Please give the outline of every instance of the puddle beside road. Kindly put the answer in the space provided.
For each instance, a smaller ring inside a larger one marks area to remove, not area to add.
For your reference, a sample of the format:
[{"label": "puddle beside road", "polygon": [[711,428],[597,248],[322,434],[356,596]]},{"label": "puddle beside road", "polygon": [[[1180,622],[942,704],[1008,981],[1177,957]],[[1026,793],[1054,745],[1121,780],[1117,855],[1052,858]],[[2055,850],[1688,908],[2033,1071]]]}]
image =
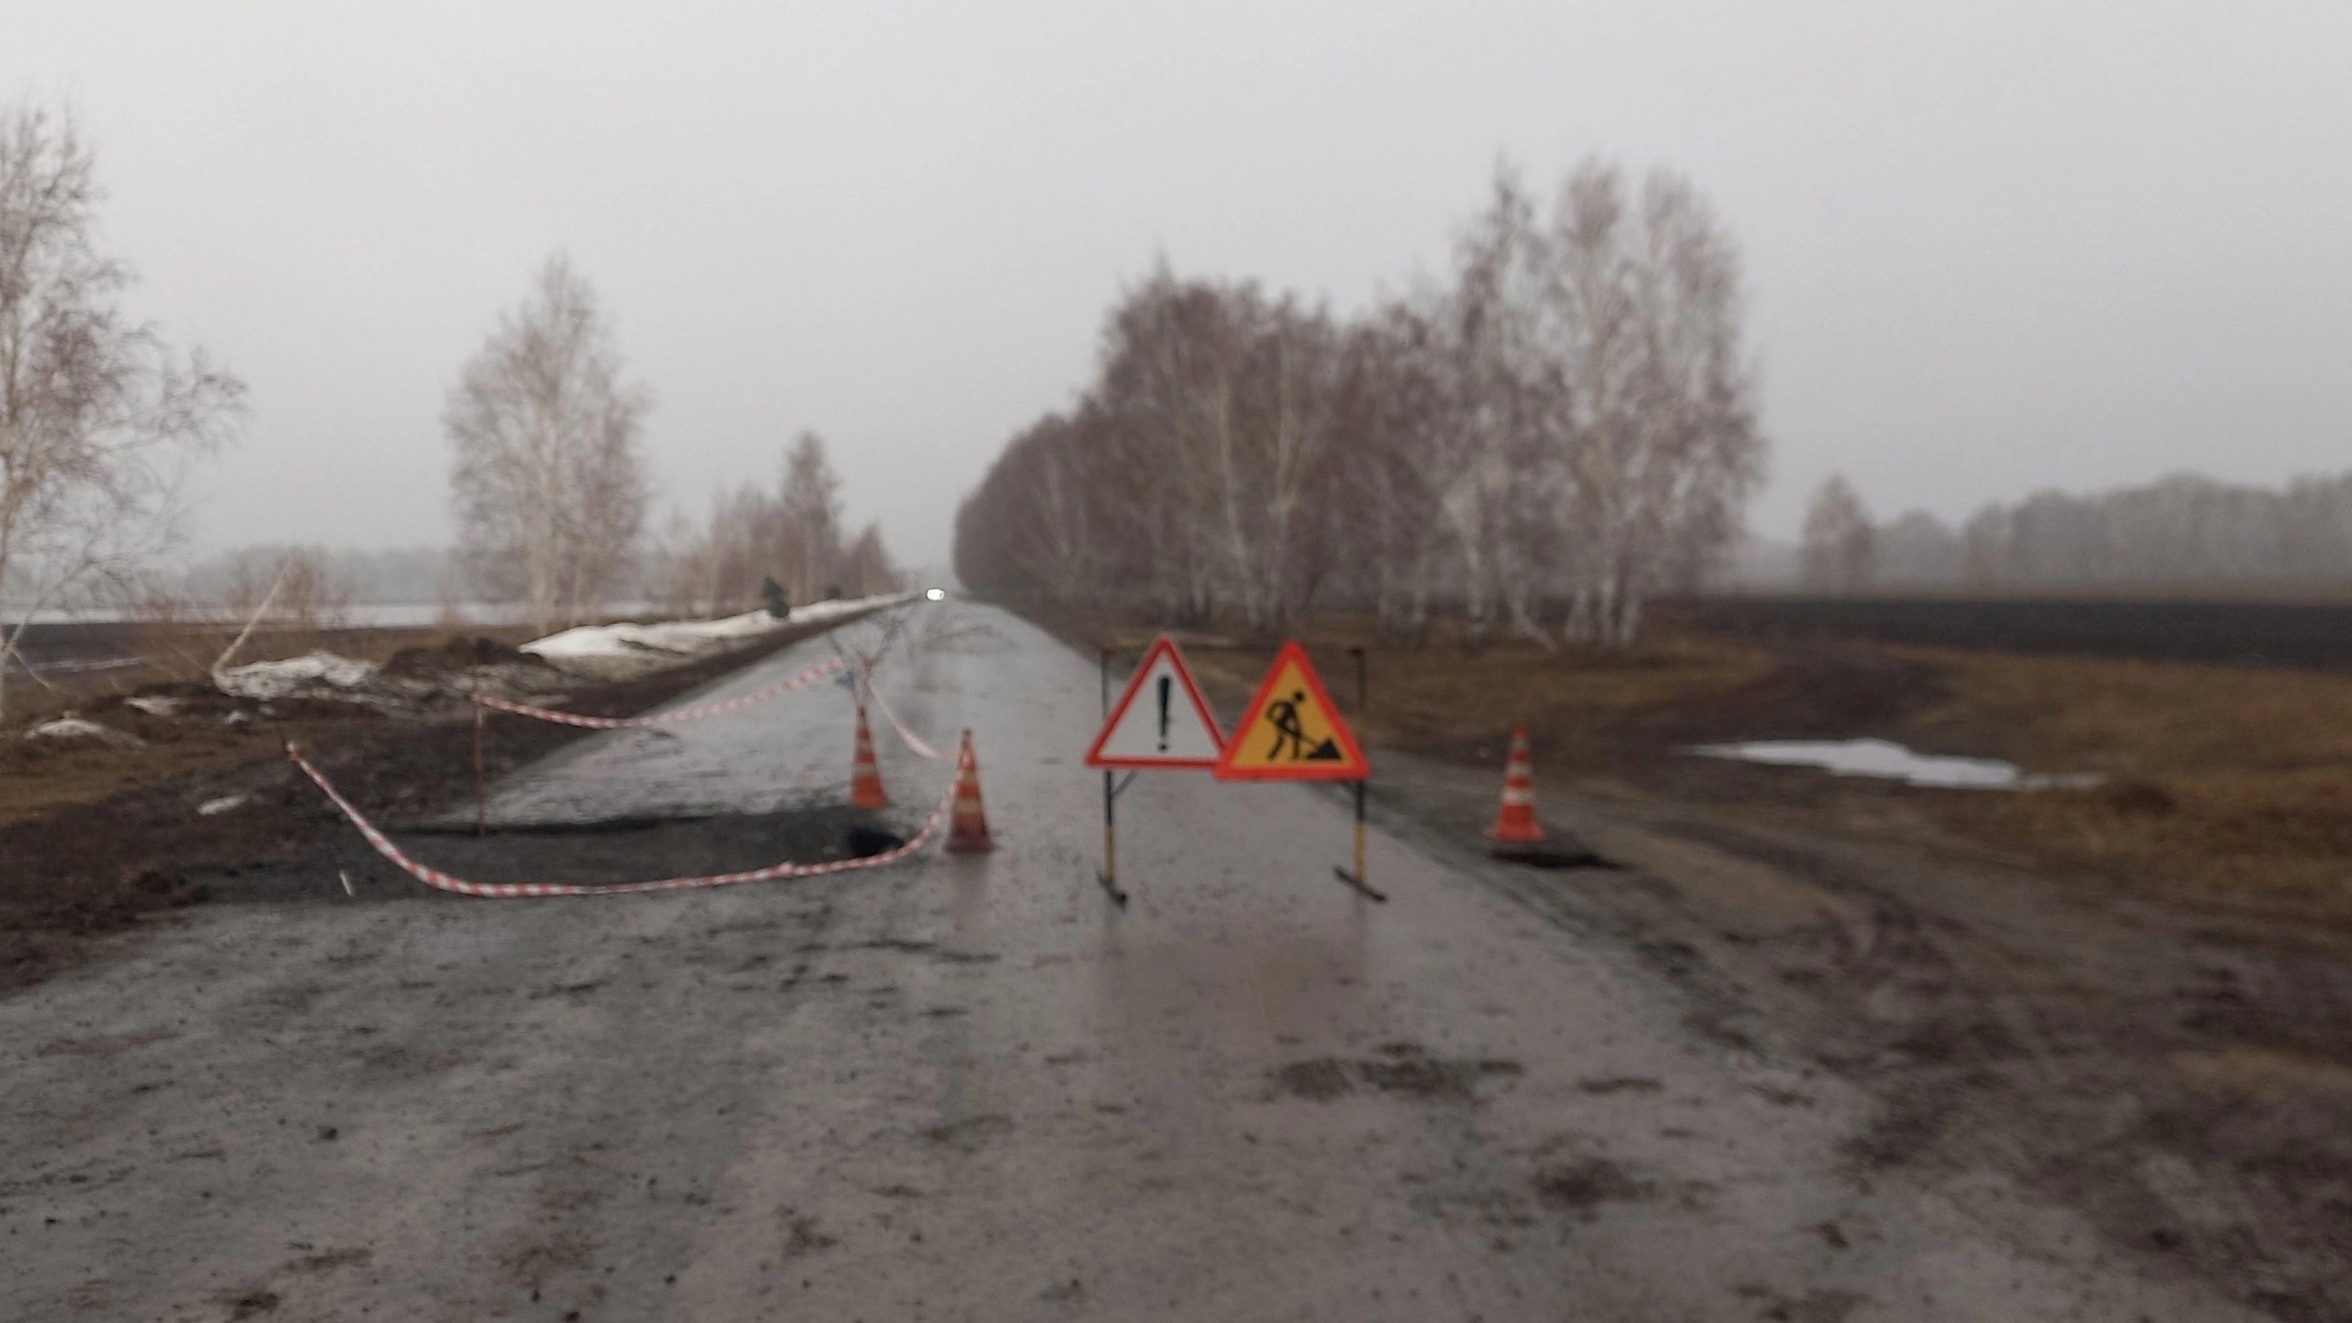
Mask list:
[{"label": "puddle beside road", "polygon": [[1684,751],[1697,755],[1777,765],[1818,767],[1839,775],[1878,777],[1926,787],[2023,790],[2080,788],[2098,784],[2097,774],[2028,774],[2004,760],[1921,754],[1894,742],[1877,739],[1854,739],[1838,741],[1758,741],[1693,746]]}]

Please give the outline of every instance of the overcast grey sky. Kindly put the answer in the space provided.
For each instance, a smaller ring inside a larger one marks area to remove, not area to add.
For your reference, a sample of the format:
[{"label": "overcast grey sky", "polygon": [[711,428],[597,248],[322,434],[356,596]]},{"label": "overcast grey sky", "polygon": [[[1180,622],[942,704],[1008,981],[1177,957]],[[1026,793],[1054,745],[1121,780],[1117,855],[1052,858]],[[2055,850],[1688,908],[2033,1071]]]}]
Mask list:
[{"label": "overcast grey sky", "polygon": [[1710,195],[1744,248],[1774,475],[1751,523],[1786,535],[1816,481],[1844,469],[1881,514],[1921,505],[1947,516],[2040,486],[2105,487],[2185,468],[2265,483],[2352,460],[2352,3],[2135,3],[1139,4],[125,4],[0,0],[0,96],[71,101],[100,152],[110,244],[142,274],[135,309],[222,356],[252,387],[250,440],[209,475],[198,535],[208,548],[269,539],[387,547],[449,538],[441,402],[460,365],[551,249],[564,248],[599,289],[636,373],[657,393],[646,440],[665,493],[700,513],[715,484],[774,475],[782,442],[809,426],[833,443],[853,519],[877,517],[902,560],[944,560],[953,508],[1009,434],[1085,381],[1105,305],[1163,251],[1180,272],[1254,277],[1350,308],[1439,268],[1500,152],[1548,184],[1589,153],[1682,169]]}]

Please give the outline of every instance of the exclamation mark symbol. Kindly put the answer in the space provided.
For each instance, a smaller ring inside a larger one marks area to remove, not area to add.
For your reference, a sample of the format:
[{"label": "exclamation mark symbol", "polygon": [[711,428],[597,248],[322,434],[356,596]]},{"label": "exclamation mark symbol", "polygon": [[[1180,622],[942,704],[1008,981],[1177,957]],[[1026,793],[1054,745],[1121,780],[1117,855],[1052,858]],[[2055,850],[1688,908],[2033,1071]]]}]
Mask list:
[{"label": "exclamation mark symbol", "polygon": [[1158,678],[1157,685],[1159,716],[1159,751],[1166,752],[1169,747],[1170,706],[1172,687],[1172,678],[1164,675]]}]

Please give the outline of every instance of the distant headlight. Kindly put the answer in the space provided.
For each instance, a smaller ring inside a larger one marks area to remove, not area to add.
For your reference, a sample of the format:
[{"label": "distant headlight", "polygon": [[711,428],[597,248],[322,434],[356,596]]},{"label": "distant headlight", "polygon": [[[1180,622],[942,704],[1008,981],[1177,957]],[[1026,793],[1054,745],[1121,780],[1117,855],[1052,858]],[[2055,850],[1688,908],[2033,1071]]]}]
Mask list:
[{"label": "distant headlight", "polygon": [[943,601],[946,595],[943,589],[935,587],[926,590],[925,597],[931,601]]}]

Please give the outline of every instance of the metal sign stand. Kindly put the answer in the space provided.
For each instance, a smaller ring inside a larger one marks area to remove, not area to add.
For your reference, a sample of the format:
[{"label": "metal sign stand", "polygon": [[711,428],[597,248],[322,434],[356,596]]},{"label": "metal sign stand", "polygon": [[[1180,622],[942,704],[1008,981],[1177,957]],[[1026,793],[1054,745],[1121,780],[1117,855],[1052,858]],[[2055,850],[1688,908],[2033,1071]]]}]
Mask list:
[{"label": "metal sign stand", "polygon": [[[1117,886],[1116,873],[1115,817],[1115,799],[1136,774],[1130,771],[1126,782],[1117,782],[1115,771],[1107,769],[1103,773],[1105,825],[1104,852],[1104,867],[1097,872],[1097,881],[1116,904],[1123,908],[1128,904],[1129,895]],[[1109,648],[1099,649],[1101,705],[1106,722],[1109,716]]]},{"label": "metal sign stand", "polygon": [[[1368,778],[1354,782],[1353,871],[1335,866],[1333,871],[1338,878],[1374,901],[1385,902],[1388,895],[1370,886],[1366,874],[1367,797],[1368,783]],[[1366,649],[1360,645],[1348,649],[1355,659],[1358,697],[1357,718],[1360,723],[1368,713],[1368,670]]]}]

